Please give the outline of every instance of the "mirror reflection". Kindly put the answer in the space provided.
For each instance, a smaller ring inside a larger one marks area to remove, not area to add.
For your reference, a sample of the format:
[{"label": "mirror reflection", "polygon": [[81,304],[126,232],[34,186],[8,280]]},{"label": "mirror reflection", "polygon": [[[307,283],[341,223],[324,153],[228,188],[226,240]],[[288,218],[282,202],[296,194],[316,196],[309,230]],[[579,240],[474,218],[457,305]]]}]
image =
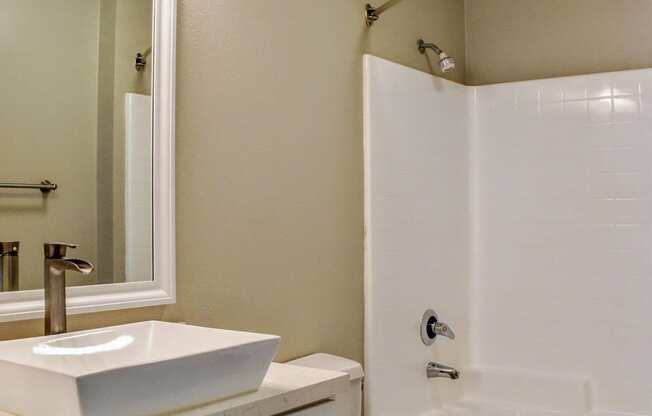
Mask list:
[{"label": "mirror reflection", "polygon": [[0,291],[43,289],[44,242],[56,241],[76,244],[77,248],[69,250],[68,256],[85,260],[95,266],[90,274],[68,273],[67,286],[119,283],[152,279],[152,77],[152,0],[5,0],[0,3],[0,133],[2,149],[0,157]]}]

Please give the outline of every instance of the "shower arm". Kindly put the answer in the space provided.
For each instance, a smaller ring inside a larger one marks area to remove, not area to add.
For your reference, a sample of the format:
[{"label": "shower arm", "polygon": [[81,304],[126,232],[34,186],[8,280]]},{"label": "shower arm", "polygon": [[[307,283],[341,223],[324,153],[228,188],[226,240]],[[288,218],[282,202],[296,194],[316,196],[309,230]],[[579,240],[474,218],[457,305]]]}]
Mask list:
[{"label": "shower arm", "polygon": [[140,72],[144,70],[147,64],[147,59],[152,52],[152,47],[148,47],[143,53],[139,52],[136,54],[135,61],[135,67],[136,71]]},{"label": "shower arm", "polygon": [[443,52],[443,50],[433,43],[427,43],[422,40],[418,40],[418,49],[422,54],[426,52],[426,49],[430,49],[434,51],[437,55],[441,55]]}]

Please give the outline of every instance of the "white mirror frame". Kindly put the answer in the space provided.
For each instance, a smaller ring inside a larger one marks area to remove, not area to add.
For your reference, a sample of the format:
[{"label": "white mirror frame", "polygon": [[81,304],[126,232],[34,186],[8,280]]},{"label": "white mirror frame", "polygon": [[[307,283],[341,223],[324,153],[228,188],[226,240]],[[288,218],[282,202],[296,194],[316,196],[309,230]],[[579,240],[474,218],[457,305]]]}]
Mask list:
[{"label": "white mirror frame", "polygon": [[[154,61],[153,74],[153,160],[154,164],[153,185],[154,275],[152,281],[133,282],[113,284],[71,287],[67,289],[67,306],[68,314],[77,314],[176,303],[175,218],[175,113],[176,37],[176,0],[154,0],[153,25]],[[25,291],[0,293],[0,322],[9,321],[44,318],[44,290]]]}]

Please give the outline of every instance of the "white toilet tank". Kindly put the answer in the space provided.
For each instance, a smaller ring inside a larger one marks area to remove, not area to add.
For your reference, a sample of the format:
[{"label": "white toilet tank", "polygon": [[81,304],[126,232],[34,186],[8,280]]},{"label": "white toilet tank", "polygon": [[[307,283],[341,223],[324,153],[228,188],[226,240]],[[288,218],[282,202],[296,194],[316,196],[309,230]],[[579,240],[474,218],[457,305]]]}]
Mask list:
[{"label": "white toilet tank", "polygon": [[350,387],[348,391],[336,396],[335,404],[338,410],[336,414],[339,416],[362,416],[362,384],[364,376],[362,366],[358,363],[352,360],[327,354],[319,353],[285,363],[287,364],[341,372],[349,374],[350,380]]}]

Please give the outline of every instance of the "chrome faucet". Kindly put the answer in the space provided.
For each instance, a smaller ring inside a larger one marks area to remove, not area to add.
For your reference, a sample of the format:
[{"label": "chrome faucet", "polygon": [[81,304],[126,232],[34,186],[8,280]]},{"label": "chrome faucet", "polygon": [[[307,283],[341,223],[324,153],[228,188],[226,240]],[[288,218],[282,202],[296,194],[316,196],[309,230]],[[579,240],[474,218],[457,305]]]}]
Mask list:
[{"label": "chrome faucet", "polygon": [[54,243],[44,243],[44,253],[45,257],[44,264],[45,311],[45,335],[52,335],[66,332],[67,317],[66,308],[65,275],[66,271],[72,271],[87,275],[93,271],[94,266],[85,260],[66,258],[67,248],[76,248],[77,246],[73,244],[52,242]]},{"label": "chrome faucet", "polygon": [[19,290],[19,251],[20,243],[16,241],[11,242],[0,242],[0,292],[17,291]]},{"label": "chrome faucet", "polygon": [[449,378],[453,380],[457,380],[460,376],[459,371],[451,367],[447,366],[438,363],[432,362],[428,362],[426,371],[427,375],[427,378]]}]

